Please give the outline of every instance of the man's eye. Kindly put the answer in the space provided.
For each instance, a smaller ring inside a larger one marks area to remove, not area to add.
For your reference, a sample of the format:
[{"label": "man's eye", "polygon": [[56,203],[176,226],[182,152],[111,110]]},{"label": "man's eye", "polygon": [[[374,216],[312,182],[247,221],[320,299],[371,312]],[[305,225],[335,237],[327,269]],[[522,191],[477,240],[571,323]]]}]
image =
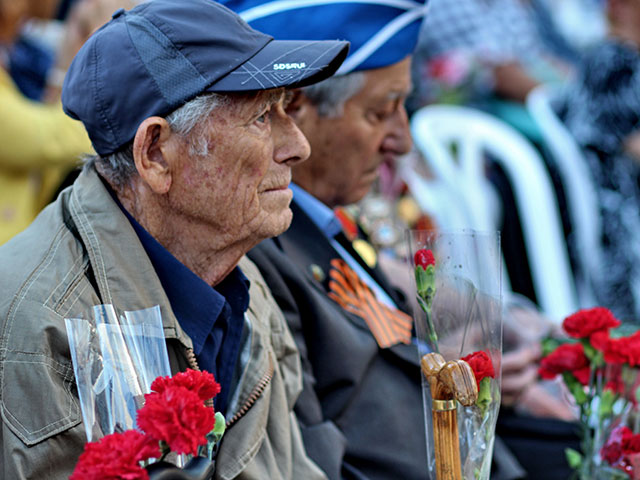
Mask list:
[{"label": "man's eye", "polygon": [[375,112],[375,114],[376,118],[380,121],[383,121],[390,117],[393,112],[384,110],[386,111],[381,111]]},{"label": "man's eye", "polygon": [[257,117],[256,121],[259,123],[265,123],[267,120],[268,112],[266,112],[264,113],[258,117]]},{"label": "man's eye", "polygon": [[385,111],[370,111],[368,115],[369,118],[372,123],[379,123],[384,121],[390,116],[391,112]]}]

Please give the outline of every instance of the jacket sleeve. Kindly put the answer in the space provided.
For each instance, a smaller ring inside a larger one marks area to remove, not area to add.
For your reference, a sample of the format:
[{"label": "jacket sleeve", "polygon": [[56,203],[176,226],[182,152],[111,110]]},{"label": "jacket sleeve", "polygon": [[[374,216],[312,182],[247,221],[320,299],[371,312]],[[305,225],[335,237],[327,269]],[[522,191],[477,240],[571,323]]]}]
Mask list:
[{"label": "jacket sleeve", "polygon": [[4,169],[10,168],[21,169],[66,165],[70,166],[78,164],[80,154],[92,152],[90,141],[81,122],[72,119],[63,112],[61,104],[46,104],[30,100],[22,95],[17,89],[6,72],[0,68],[0,167]]},{"label": "jacket sleeve", "polygon": [[275,247],[271,240],[267,240],[251,251],[248,256],[258,267],[279,307],[282,311],[298,348],[301,359],[303,374],[303,387],[294,409],[297,417],[305,447],[310,458],[315,461],[331,480],[349,479],[366,480],[367,477],[345,461],[346,439],[338,426],[330,419],[325,417],[320,399],[315,389],[315,379],[308,356],[308,350],[303,331],[300,311],[286,278],[281,274],[273,259],[283,254]]}]

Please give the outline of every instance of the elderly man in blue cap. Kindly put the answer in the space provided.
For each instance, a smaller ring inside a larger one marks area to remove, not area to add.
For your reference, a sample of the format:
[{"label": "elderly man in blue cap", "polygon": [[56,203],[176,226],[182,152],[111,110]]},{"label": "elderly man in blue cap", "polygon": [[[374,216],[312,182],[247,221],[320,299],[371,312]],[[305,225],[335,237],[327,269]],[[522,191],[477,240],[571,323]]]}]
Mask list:
[{"label": "elderly man in blue cap", "polygon": [[217,452],[215,479],[323,479],[326,475],[307,457],[292,408],[301,387],[300,360],[282,315],[254,265],[243,255],[261,240],[285,231],[291,220],[289,183],[291,167],[309,156],[309,145],[286,111],[286,89],[308,85],[332,75],[346,56],[347,42],[278,41],[249,27],[232,11],[208,0],[154,0],[128,11],[120,10],[84,44],[68,71],[61,98],[66,112],[83,123],[98,155],[89,160],[76,182],[39,216],[31,226],[0,249],[0,391],[2,422],[0,433],[0,478],[68,478],[86,441],[63,319],[87,316],[95,304],[113,304],[118,310],[136,310],[160,305],[172,370],[200,367],[214,373],[222,388],[214,406],[227,416],[227,431]]},{"label": "elderly man in blue cap", "polygon": [[[339,1],[311,0],[303,2],[250,0],[227,0],[227,4],[255,27],[282,39],[302,36],[308,39],[347,38],[352,46],[337,76],[298,92],[287,109],[312,145],[310,160],[293,168],[293,219],[291,229],[274,239],[262,243],[250,252],[286,316],[302,355],[305,387],[295,409],[309,455],[333,478],[378,479],[428,479],[418,351],[411,339],[411,322],[403,296],[394,289],[372,257],[365,259],[344,233],[332,209],[358,201],[370,190],[382,161],[392,161],[412,147],[404,101],[412,88],[410,73],[411,56],[426,8],[424,1]],[[515,479],[524,474],[517,464],[504,461],[492,478]],[[512,459],[507,452],[500,460]]]}]

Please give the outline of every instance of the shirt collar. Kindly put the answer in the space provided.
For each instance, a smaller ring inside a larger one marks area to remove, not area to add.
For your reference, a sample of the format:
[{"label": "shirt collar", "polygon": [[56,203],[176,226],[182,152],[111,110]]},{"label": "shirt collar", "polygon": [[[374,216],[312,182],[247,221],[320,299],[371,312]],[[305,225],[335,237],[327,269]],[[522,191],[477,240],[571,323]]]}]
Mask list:
[{"label": "shirt collar", "polygon": [[[202,350],[208,335],[212,332],[215,323],[222,311],[226,301],[225,297],[204,281],[178,260],[138,223],[120,203],[114,195],[116,202],[127,217],[139,238],[141,243],[149,258],[168,298],[172,309],[181,327],[192,340],[195,354],[199,355]],[[240,287],[242,292],[246,292],[241,302],[248,304],[250,282],[237,266],[219,285],[226,291],[232,290],[232,286]]]},{"label": "shirt collar", "polygon": [[328,238],[332,238],[342,230],[342,228],[339,220],[331,209],[308,192],[291,182],[290,187],[293,192],[293,198],[298,205],[310,218],[313,222]]}]

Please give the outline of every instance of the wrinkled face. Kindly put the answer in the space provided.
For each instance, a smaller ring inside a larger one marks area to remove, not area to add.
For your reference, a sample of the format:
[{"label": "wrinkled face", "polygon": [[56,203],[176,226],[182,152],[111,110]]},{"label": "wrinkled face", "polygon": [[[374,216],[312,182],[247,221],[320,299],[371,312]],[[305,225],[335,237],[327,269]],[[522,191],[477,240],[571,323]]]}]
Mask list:
[{"label": "wrinkled face", "polygon": [[277,89],[250,95],[234,95],[231,103],[215,109],[202,129],[194,134],[201,135],[207,146],[207,154],[201,156],[190,153],[187,140],[182,146],[178,156],[181,160],[169,194],[172,209],[190,222],[209,227],[215,232],[216,241],[228,245],[248,239],[257,241],[282,233],[290,224],[292,215],[289,206],[293,194],[288,187],[291,177],[291,166],[309,157],[309,144],[293,121],[285,112],[285,89]]},{"label": "wrinkled face", "polygon": [[366,83],[360,91],[345,103],[343,115],[336,117],[320,117],[314,109],[296,118],[298,123],[311,145],[311,159],[294,169],[294,181],[311,193],[330,207],[349,204],[359,201],[370,189],[378,174],[378,168],[384,160],[393,161],[396,157],[409,151],[411,142],[404,102],[411,89],[410,57],[396,64],[366,72]]}]

